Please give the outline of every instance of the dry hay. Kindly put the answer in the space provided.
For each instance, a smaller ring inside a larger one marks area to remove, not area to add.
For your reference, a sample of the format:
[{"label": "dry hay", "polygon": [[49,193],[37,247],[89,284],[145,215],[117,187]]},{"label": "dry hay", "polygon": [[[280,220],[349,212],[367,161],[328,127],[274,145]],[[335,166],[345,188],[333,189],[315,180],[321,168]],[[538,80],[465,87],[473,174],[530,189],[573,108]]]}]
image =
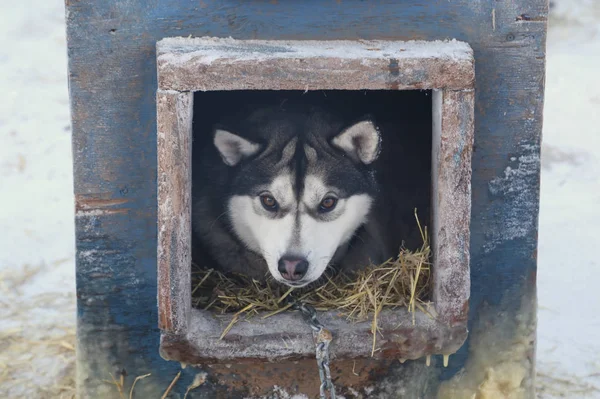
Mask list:
[{"label": "dry hay", "polygon": [[[50,336],[35,340],[28,339],[21,329],[16,329],[0,332],[0,347],[3,354],[0,358],[0,392],[6,392],[9,397],[18,397],[20,392],[34,390],[37,398],[68,399],[75,398],[75,332],[69,329],[57,332]],[[62,369],[53,383],[46,385],[36,383],[37,368],[34,363],[39,354],[43,354],[44,358],[52,360],[45,362],[47,368]]]},{"label": "dry hay", "polygon": [[193,287],[192,294],[194,307],[213,310],[221,314],[235,312],[235,316],[223,332],[221,339],[227,334],[241,316],[250,317],[266,312],[262,317],[266,318],[291,308],[296,300],[309,304],[319,311],[337,310],[350,321],[355,322],[372,319],[373,349],[378,330],[377,321],[379,313],[384,309],[392,309],[405,306],[412,314],[418,309],[428,314],[429,305],[428,300],[431,277],[431,251],[426,227],[421,227],[415,209],[415,216],[422,239],[422,246],[414,252],[402,247],[398,256],[378,265],[371,265],[353,275],[339,273],[332,277],[326,277],[324,284],[297,289],[282,286],[268,276],[264,283],[241,275],[227,275],[211,269],[206,270],[194,265],[192,276]]},{"label": "dry hay", "polygon": [[576,375],[570,375],[561,370],[552,369],[549,373],[539,370],[536,372],[536,397],[540,399],[550,397],[559,397],[563,398],[580,397],[594,397],[600,393],[600,388],[597,384],[600,373],[596,373],[585,377],[581,377]]},{"label": "dry hay", "polygon": [[[111,380],[104,380],[104,382],[113,386],[120,399],[133,399],[136,385],[139,381],[152,376],[151,372],[147,374],[140,375],[135,378],[128,392],[125,387],[125,377],[122,373],[118,378],[111,374]],[[187,388],[182,399],[186,399],[191,391],[201,386],[206,382],[207,376],[206,372],[198,372],[195,376],[191,384]],[[160,399],[166,399],[169,395],[179,380],[182,372],[180,370],[166,388],[160,397]]]},{"label": "dry hay", "polygon": [[50,271],[49,266],[43,265],[32,267],[25,265],[18,268],[1,270],[0,275],[0,319],[3,323],[0,327],[0,398],[16,398],[33,397],[41,399],[70,399],[75,397],[75,295],[59,293],[28,294],[26,287],[46,272]]}]

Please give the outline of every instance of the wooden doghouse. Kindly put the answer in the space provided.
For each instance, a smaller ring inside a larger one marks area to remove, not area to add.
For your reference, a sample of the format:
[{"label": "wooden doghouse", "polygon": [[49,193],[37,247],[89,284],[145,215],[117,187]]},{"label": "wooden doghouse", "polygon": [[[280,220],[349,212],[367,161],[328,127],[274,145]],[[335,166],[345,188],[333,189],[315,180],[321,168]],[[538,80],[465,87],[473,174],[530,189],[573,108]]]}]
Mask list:
[{"label": "wooden doghouse", "polygon": [[191,200],[192,121],[204,117],[194,110],[194,100],[205,93],[286,90],[299,91],[327,90],[404,92],[422,90],[430,93],[433,280],[432,291],[435,319],[418,313],[414,324],[406,311],[389,311],[382,316],[381,350],[372,357],[370,326],[349,324],[330,313],[319,316],[333,332],[332,373],[337,392],[347,397],[464,398],[481,390],[533,397],[537,223],[539,192],[539,158],[543,103],[547,0],[466,2],[276,1],[269,2],[201,1],[131,2],[114,0],[88,3],[66,2],[76,201],[78,330],[78,391],[80,398],[141,397],[183,397],[194,380],[198,384],[186,394],[190,398],[286,397],[296,394],[318,397],[319,378],[310,328],[296,315],[287,313],[239,327],[231,339],[218,340],[221,330],[208,313],[191,308]]}]

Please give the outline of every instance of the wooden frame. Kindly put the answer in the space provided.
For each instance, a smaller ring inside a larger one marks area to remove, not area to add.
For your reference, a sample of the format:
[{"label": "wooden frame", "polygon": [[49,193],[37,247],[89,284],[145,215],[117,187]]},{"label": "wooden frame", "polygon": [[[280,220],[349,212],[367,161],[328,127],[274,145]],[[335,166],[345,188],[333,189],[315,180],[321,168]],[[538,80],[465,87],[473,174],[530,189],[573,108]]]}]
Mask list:
[{"label": "wooden frame", "polygon": [[[191,308],[191,134],[194,91],[239,90],[374,90],[378,89],[393,90],[431,89],[434,93],[433,106],[432,192],[433,218],[432,245],[434,256],[433,299],[437,316],[435,320],[418,312],[414,326],[410,314],[404,310],[384,311],[379,323],[386,336],[378,341],[380,349],[375,356],[413,359],[432,354],[452,354],[460,348],[466,338],[470,283],[469,254],[471,203],[471,161],[474,119],[474,62],[471,48],[463,42],[335,41],[265,41],[201,38],[170,38],[161,40],[157,46],[158,90],[157,95],[158,153],[158,300],[162,358],[192,364],[296,358],[313,355],[312,332],[301,319],[292,314],[281,314],[269,319],[237,324],[223,340],[218,340],[224,326],[208,313]],[[348,324],[329,311],[319,317],[334,333],[333,355],[338,358],[357,358],[371,355],[370,323]]]}]

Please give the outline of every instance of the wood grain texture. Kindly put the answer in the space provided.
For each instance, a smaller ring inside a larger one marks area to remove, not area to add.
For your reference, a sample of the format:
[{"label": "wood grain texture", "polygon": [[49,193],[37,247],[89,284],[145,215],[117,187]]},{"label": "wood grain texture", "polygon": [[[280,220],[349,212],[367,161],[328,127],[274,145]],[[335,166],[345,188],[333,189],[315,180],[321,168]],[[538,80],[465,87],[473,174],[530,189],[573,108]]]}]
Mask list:
[{"label": "wood grain texture", "polygon": [[[299,314],[292,312],[282,313],[263,320],[259,315],[250,322],[239,322],[221,341],[220,336],[233,315],[225,315],[217,320],[211,312],[193,309],[190,325],[186,335],[166,334],[161,338],[161,354],[165,359],[177,361],[192,365],[209,365],[236,362],[269,361],[269,362],[310,357],[314,355],[314,343],[312,331]],[[371,358],[391,360],[395,359],[414,360],[433,354],[452,354],[461,347],[468,335],[464,324],[456,323],[452,326],[444,324],[421,312],[415,314],[414,325],[412,315],[404,307],[393,311],[385,310],[379,315],[378,324],[380,331],[376,343],[377,351],[373,354],[373,339],[370,320],[359,323],[349,323],[335,311],[323,312],[319,313],[319,320],[335,335],[330,352],[333,359],[345,360]]]},{"label": "wood grain texture", "polygon": [[432,248],[434,257],[433,280],[433,300],[440,320],[451,325],[466,321],[468,314],[468,304],[470,293],[470,254],[469,250],[471,207],[471,162],[474,127],[474,90],[453,91],[445,90],[434,92],[434,116],[432,160],[433,198],[433,219]]},{"label": "wood grain texture", "polygon": [[[516,315],[524,292],[535,290],[538,203],[539,199],[539,150],[543,110],[547,0],[528,0],[513,2],[455,0],[450,2],[345,0],[341,2],[313,0],[268,2],[253,0],[180,1],[176,0],[133,2],[124,0],[66,1],[71,108],[72,112],[75,194],[89,203],[126,199],[114,213],[83,212],[76,217],[79,398],[112,397],[100,395],[107,369],[114,373],[124,368],[131,376],[152,372],[152,383],[138,384],[135,391],[152,397],[171,382],[180,365],[162,360],[158,352],[160,332],[157,325],[157,234],[156,41],[173,36],[209,36],[241,39],[338,40],[440,40],[453,38],[469,43],[474,51],[476,73],[475,92],[475,127],[472,184],[470,325],[475,321],[482,306]],[[239,396],[208,381],[193,397],[234,398]],[[449,368],[440,370],[440,380],[459,371],[468,357],[468,343],[450,360]],[[186,368],[173,391],[182,395],[196,372]],[[394,362],[388,372],[403,376],[411,365]],[[516,16],[528,14],[532,21],[517,21]],[[520,173],[505,174],[508,167]]]},{"label": "wood grain texture", "polygon": [[458,89],[474,87],[473,53],[468,44],[455,41],[412,42],[392,41],[245,41],[230,39],[198,38],[171,38],[160,41],[157,46],[158,85],[161,89],[183,91],[248,90],[400,90],[441,88],[446,89]]},{"label": "wood grain texture", "polygon": [[158,193],[158,249],[157,253],[159,328],[169,333],[186,333],[191,307],[191,188],[192,127],[193,93],[183,93],[159,91],[157,95],[157,151],[158,173],[157,179]]},{"label": "wood grain texture", "polygon": [[[290,324],[282,314],[270,318],[268,323],[252,322],[252,334],[244,340],[220,341],[219,327],[211,329],[213,314],[195,311],[193,324],[202,334],[184,332],[189,320],[189,242],[190,231],[189,208],[181,215],[179,196],[191,188],[181,180],[190,174],[181,158],[188,159],[188,138],[193,119],[187,114],[181,118],[175,98],[187,98],[189,91],[245,90],[251,88],[257,90],[341,89],[345,90],[412,89],[418,87],[436,90],[435,112],[438,116],[433,162],[433,198],[434,228],[432,236],[434,254],[433,273],[433,295],[436,305],[437,321],[432,323],[425,317],[409,329],[403,329],[409,344],[395,345],[396,325],[411,325],[412,317],[401,310],[397,310],[395,321],[381,326],[383,347],[377,354],[412,359],[428,355],[454,353],[466,339],[469,290],[469,233],[471,181],[471,158],[473,139],[473,100],[474,68],[471,48],[462,42],[302,41],[247,41],[207,38],[197,39],[176,38],[162,40],[157,47],[159,94],[158,98],[159,222],[159,314],[162,330],[180,336],[180,342],[173,338],[164,342],[188,349],[176,352],[186,358],[181,360],[169,354],[168,359],[198,364],[231,360],[232,353],[241,358],[277,360],[307,354],[310,332],[306,331],[297,345],[280,346],[284,332],[277,333],[273,326]],[[336,345],[332,347],[332,356],[345,358],[370,356],[372,350],[368,337],[370,329],[336,320]],[[365,345],[342,343],[350,337],[366,338]],[[237,324],[229,335],[235,335],[246,325]],[[161,352],[170,352],[161,345]],[[438,343],[430,346],[428,339]],[[185,91],[179,95],[173,89]],[[189,126],[181,126],[186,120]]]}]

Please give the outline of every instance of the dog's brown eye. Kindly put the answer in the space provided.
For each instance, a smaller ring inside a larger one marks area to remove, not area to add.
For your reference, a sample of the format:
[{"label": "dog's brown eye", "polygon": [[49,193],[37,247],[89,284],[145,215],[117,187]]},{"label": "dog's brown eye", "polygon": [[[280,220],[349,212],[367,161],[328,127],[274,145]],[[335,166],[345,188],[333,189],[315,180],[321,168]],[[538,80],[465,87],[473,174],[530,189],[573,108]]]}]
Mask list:
[{"label": "dog's brown eye", "polygon": [[337,203],[337,199],[332,197],[328,197],[324,199],[323,199],[321,203],[320,204],[320,210],[323,212],[328,212],[334,209]]},{"label": "dog's brown eye", "polygon": [[277,202],[272,196],[268,195],[263,195],[261,196],[260,197],[261,203],[264,208],[269,211],[276,211],[278,208],[278,204]]}]

